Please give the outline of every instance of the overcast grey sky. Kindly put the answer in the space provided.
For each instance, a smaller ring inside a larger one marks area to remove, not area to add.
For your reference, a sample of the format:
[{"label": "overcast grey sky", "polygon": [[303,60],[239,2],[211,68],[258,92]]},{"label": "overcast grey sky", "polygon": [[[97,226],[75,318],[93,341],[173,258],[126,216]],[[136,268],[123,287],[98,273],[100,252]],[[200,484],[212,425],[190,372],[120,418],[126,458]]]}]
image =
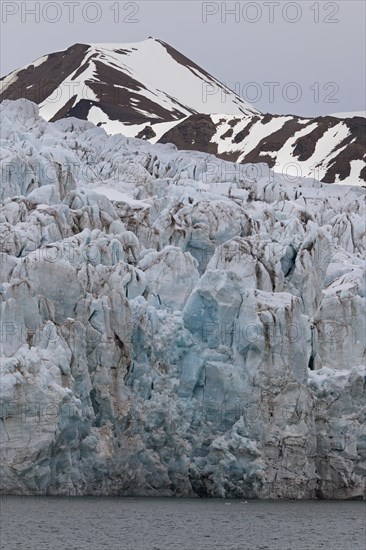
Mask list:
[{"label": "overcast grey sky", "polygon": [[347,111],[359,111],[365,109],[366,78],[365,2],[356,0],[328,1],[300,0],[296,2],[281,0],[276,2],[256,1],[203,2],[196,0],[174,1],[126,1],[106,0],[95,2],[86,0],[30,1],[1,1],[1,76],[30,63],[45,54],[64,49],[75,43],[130,42],[143,40],[150,36],[162,39],[179,50],[264,112],[315,115]]}]

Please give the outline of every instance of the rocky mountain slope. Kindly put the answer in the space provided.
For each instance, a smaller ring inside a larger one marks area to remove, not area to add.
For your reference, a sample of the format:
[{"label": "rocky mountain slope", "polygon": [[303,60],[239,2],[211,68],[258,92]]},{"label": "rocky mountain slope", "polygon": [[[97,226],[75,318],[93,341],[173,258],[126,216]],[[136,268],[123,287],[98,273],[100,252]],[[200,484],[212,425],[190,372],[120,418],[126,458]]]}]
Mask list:
[{"label": "rocky mountain slope", "polygon": [[67,117],[77,117],[103,127],[109,134],[122,133],[127,136],[143,138],[151,142],[173,143],[180,149],[189,149],[212,153],[224,159],[242,163],[266,162],[271,167],[290,176],[314,177],[326,183],[345,183],[353,185],[366,185],[366,118],[362,116],[330,116],[307,119],[293,115],[283,116],[263,114],[179,52],[164,42],[150,38],[143,42],[131,44],[76,44],[64,51],[50,54],[0,79],[0,100],[26,98],[39,104],[41,116],[52,122]]},{"label": "rocky mountain slope", "polygon": [[246,165],[235,164],[201,152],[180,151],[173,145],[153,144],[120,135],[108,136],[104,129],[71,117],[50,124],[39,116],[37,105],[25,100],[5,101],[0,106],[2,135],[0,232],[1,236],[0,293],[1,320],[1,491],[6,493],[210,496],[278,498],[365,498],[366,445],[365,294],[365,191],[359,187],[323,185],[311,179],[292,185],[263,164],[254,176]]},{"label": "rocky mountain slope", "polygon": [[259,114],[252,116],[245,115],[239,116],[218,115],[192,115],[169,130],[160,139],[161,143],[174,143],[181,149],[196,149],[214,154],[226,160],[242,163],[255,163],[264,162],[277,171],[285,174],[294,183],[301,177],[312,177],[325,183],[343,183],[357,185],[366,185],[366,117],[350,117],[342,120],[336,117],[328,116],[309,119],[293,116],[263,115]]},{"label": "rocky mountain slope", "polygon": [[[132,44],[75,44],[67,50],[48,55],[2,79],[0,100],[26,98],[39,104],[41,115],[48,120],[54,121],[67,116],[73,116],[102,125],[108,133],[123,133],[132,137],[144,129],[147,124],[153,125],[160,134],[165,132],[173,123],[195,113],[208,113],[221,112],[223,97],[229,113],[234,115],[253,114],[259,112],[213,77],[166,43],[151,38],[143,42]],[[212,90],[219,92],[214,94],[208,94]]]}]

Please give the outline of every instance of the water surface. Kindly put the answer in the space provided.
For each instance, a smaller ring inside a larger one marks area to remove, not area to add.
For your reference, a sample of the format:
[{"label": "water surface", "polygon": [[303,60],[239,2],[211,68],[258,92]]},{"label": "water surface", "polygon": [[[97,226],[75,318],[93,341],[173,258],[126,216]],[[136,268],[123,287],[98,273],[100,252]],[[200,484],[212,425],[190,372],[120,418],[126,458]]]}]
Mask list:
[{"label": "water surface", "polygon": [[235,550],[366,550],[366,502],[304,501],[239,501],[195,499],[133,498],[12,497],[4,496],[0,498],[1,508],[1,529],[0,548],[6,550],[24,549],[31,550],[176,550],[206,550],[212,549]]}]

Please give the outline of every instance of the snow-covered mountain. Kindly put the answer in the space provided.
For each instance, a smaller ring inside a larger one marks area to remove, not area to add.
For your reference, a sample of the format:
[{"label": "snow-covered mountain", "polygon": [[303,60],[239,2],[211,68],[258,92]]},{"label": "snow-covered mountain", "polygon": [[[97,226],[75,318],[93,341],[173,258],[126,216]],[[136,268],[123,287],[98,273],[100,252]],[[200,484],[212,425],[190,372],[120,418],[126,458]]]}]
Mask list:
[{"label": "snow-covered mountain", "polygon": [[143,42],[131,44],[76,44],[67,50],[46,55],[29,65],[11,73],[0,81],[0,100],[26,98],[39,104],[41,115],[47,120],[53,121],[70,116],[90,121],[104,128],[110,134],[122,133],[127,136],[143,138],[152,142],[171,142],[181,149],[190,149],[213,153],[221,158],[244,163],[266,162],[280,172],[284,171],[290,176],[313,177],[327,183],[343,183],[361,185],[366,184],[366,118],[355,113],[307,119],[291,115],[281,116],[261,113],[190,60],[166,43],[151,38]]},{"label": "snow-covered mountain", "polygon": [[277,171],[286,174],[293,182],[299,177],[312,177],[325,183],[342,183],[354,185],[366,185],[366,118],[357,116],[342,119],[327,116],[310,119],[290,115],[284,116],[265,114],[234,116],[220,115],[193,115],[171,128],[159,141],[163,143],[172,142],[182,149],[196,149],[212,153],[226,160],[242,163],[253,163],[264,162]]},{"label": "snow-covered mountain", "polygon": [[38,103],[41,115],[48,120],[57,120],[66,116],[74,116],[102,125],[108,133],[123,133],[130,136],[135,135],[149,124],[156,125],[162,134],[171,124],[194,113],[212,113],[221,112],[224,99],[227,112],[234,115],[253,114],[258,112],[217,80],[166,43],[151,38],[142,42],[130,44],[76,44],[65,51],[50,54],[3,78],[0,98],[16,99],[22,96]]},{"label": "snow-covered mountain", "polygon": [[324,185],[310,178],[292,184],[261,163],[253,174],[249,168],[197,151],[180,151],[172,144],[154,144],[120,135],[108,136],[104,129],[71,117],[50,124],[39,116],[37,105],[23,99],[1,103],[0,288],[1,335],[0,344],[0,491],[19,494],[199,496],[282,498],[365,498],[366,447],[365,442],[366,385],[365,192],[361,187]]}]

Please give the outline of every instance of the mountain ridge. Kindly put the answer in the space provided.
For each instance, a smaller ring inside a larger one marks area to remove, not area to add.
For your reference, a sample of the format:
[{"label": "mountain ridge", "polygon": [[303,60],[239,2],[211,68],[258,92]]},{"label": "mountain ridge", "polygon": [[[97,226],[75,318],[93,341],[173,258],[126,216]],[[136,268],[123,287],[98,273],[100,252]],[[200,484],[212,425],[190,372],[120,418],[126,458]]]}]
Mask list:
[{"label": "mountain ridge", "polygon": [[128,137],[138,137],[152,142],[173,143],[180,149],[197,149],[203,152],[212,153],[223,159],[243,163],[265,162],[272,168],[292,176],[314,177],[326,183],[366,184],[366,119],[356,113],[349,117],[327,115],[322,117],[302,117],[294,115],[275,115],[260,112],[194,62],[164,41],[150,37],[146,41],[123,44],[90,44],[76,43],[68,49],[46,55],[27,66],[8,74],[0,80],[0,100],[25,98],[38,103],[42,117],[51,122],[70,116],[90,121],[103,128],[110,134],[122,133]]}]

